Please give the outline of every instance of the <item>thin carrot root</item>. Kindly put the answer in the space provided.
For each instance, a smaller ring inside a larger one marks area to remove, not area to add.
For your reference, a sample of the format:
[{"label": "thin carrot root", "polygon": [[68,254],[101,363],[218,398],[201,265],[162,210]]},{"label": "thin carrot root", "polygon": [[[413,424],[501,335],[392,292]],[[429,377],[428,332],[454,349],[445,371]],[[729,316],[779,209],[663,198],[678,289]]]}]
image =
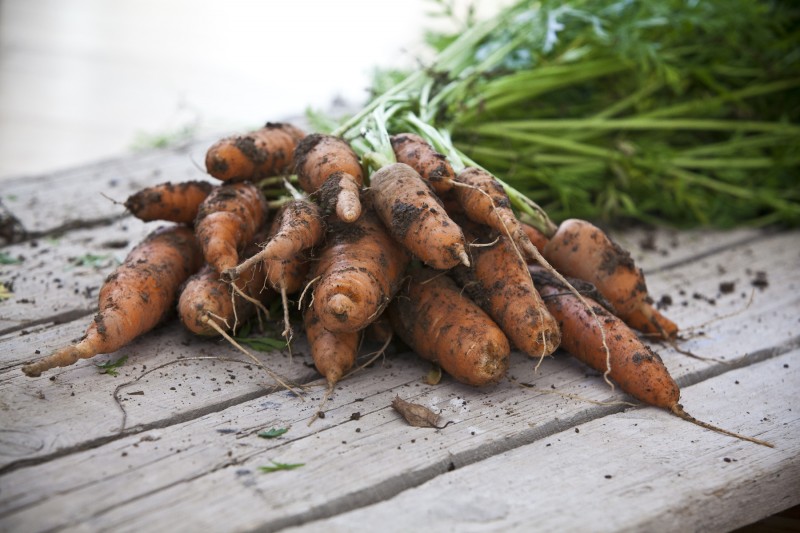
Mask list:
[{"label": "thin carrot root", "polygon": [[271,378],[285,389],[293,393],[298,397],[302,399],[302,394],[293,387],[288,379],[284,378],[264,365],[259,359],[242,346],[212,319],[207,316],[203,319],[209,327],[213,329],[234,347],[245,355],[267,374]]},{"label": "thin carrot root", "polygon": [[690,415],[684,410],[682,405],[677,403],[670,407],[671,412],[680,418],[684,420],[709,430],[738,439],[750,442],[770,448],[775,448],[775,445],[767,441],[743,435],[730,431],[721,428],[699,420]]},{"label": "thin carrot root", "polygon": [[28,377],[38,377],[44,372],[53,368],[69,366],[75,363],[80,359],[93,357],[98,354],[92,348],[91,344],[85,340],[76,345],[63,348],[46,357],[41,359],[34,363],[22,366],[22,370]]}]

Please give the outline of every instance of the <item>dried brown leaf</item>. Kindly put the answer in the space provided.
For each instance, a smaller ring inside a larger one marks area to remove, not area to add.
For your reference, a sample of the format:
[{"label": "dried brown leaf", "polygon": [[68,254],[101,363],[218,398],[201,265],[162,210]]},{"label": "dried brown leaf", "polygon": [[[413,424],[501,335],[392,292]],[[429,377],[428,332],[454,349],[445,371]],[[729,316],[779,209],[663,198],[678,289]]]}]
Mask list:
[{"label": "dried brown leaf", "polygon": [[417,427],[430,427],[440,429],[447,426],[438,426],[440,416],[428,408],[422,405],[409,402],[403,400],[397,395],[392,402],[392,407],[401,414],[410,425]]}]

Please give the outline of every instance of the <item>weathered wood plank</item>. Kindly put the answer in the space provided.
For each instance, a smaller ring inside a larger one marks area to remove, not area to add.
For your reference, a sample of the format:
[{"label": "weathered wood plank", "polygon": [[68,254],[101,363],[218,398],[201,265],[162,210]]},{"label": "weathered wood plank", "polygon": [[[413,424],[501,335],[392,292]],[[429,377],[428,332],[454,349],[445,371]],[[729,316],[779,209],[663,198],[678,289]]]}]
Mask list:
[{"label": "weathered wood plank", "polygon": [[13,293],[12,297],[0,303],[0,335],[16,330],[47,322],[70,320],[85,314],[93,313],[97,308],[98,291],[106,277],[116,265],[123,261],[128,252],[151,231],[161,224],[155,223],[146,224],[132,217],[128,217],[100,229],[70,231],[60,238],[38,239],[8,246],[3,249],[16,263],[0,265],[0,279]]},{"label": "weathered wood plank", "polygon": [[[112,380],[98,373],[92,362],[82,362],[71,368],[53,371],[54,380],[24,378],[18,368],[23,362],[34,358],[36,348],[44,354],[81,334],[88,319],[22,336],[10,335],[0,341],[0,348],[9,355],[5,359],[6,370],[0,374],[5,390],[5,429],[11,444],[5,457],[0,456],[0,465],[48,456],[114,437],[119,428],[105,418],[110,411],[117,415],[111,400],[114,388],[121,381],[133,379],[140,374],[139,363],[152,368],[177,358],[212,355],[236,356],[236,352],[224,345],[194,340],[174,325],[147,336],[110,357],[101,357],[100,361],[131,355],[129,366],[122,367],[120,379]],[[774,261],[773,282],[757,295],[745,313],[711,324],[704,335],[682,343],[702,355],[722,357],[731,362],[741,363],[752,357],[767,357],[774,349],[789,350],[782,344],[797,342],[797,334],[786,323],[793,323],[800,307],[798,291],[781,288],[796,286],[800,272],[792,267],[796,252],[786,245],[793,237],[783,236],[764,241],[759,256]],[[138,397],[130,413],[129,426],[155,427],[169,424],[172,419],[181,420],[190,413],[202,414],[208,406],[228,405],[262,394],[258,373],[251,379],[239,379],[217,391],[218,383],[212,379],[224,379],[210,362],[197,362],[198,372],[191,384],[193,397],[188,389],[180,393],[170,390],[169,380],[178,375],[178,368],[168,368],[158,376],[150,376],[153,386],[144,397]],[[661,353],[672,373],[683,383],[691,383],[720,371],[719,363],[692,359],[663,348]],[[587,388],[598,388],[601,398],[605,398],[605,385],[597,378],[581,381],[582,370],[545,384],[554,385],[565,392],[585,394]],[[701,305],[693,301],[687,308],[680,307],[680,319],[694,323],[707,322],[719,306]],[[292,365],[281,358],[269,363],[275,370],[295,379],[306,379],[309,372],[298,357]],[[541,377],[534,378],[527,363],[523,359],[513,373],[519,380],[541,382]],[[708,266],[699,266],[696,275],[686,274],[694,282],[717,283],[713,276],[703,280]],[[106,409],[74,409],[73,393],[93,407],[106,405]],[[747,323],[761,320],[765,334],[753,335],[747,328]],[[30,402],[41,393],[49,400]],[[726,353],[727,346],[736,346],[735,353]],[[146,354],[146,358],[137,358],[135,354]],[[547,369],[551,361],[546,361],[542,368]],[[11,438],[23,439],[23,445]],[[734,257],[741,252],[731,250]],[[735,298],[736,305],[744,304]]]},{"label": "weathered wood plank", "polygon": [[27,232],[35,234],[47,234],[57,229],[73,226],[79,227],[99,223],[103,225],[120,215],[121,208],[106,197],[122,202],[131,194],[144,187],[167,181],[185,181],[195,179],[210,179],[203,169],[205,152],[210,144],[210,140],[203,140],[178,149],[148,151],[128,158],[118,158],[34,178],[23,178],[7,180],[3,185],[3,204],[21,223]]},{"label": "weathered wood plank", "polygon": [[[511,373],[515,378],[537,382],[536,389],[522,389],[509,382],[483,392],[470,389],[448,381],[433,389],[418,382],[427,367],[421,362],[404,358],[394,361],[391,369],[374,369],[343,383],[326,418],[308,429],[305,422],[316,408],[314,401],[301,405],[280,395],[269,395],[208,416],[163,428],[153,446],[141,441],[142,434],[116,440],[98,448],[9,473],[2,479],[19,491],[7,495],[11,504],[0,513],[16,520],[48,519],[42,528],[68,523],[96,528],[143,528],[169,524],[198,506],[210,510],[208,515],[194,512],[197,528],[223,520],[234,529],[261,526],[265,515],[270,528],[297,523],[377,501],[442,474],[451,463],[460,466],[539,439],[579,423],[619,411],[621,406],[595,406],[549,393],[548,386],[595,401],[625,398],[611,393],[597,376],[587,379],[586,368],[566,357],[546,361],[537,377],[531,375],[531,363],[519,356]],[[776,313],[772,304],[788,307],[787,313],[796,318],[799,306],[796,292],[781,290],[782,283],[798,275],[784,270],[795,255],[778,236],[758,246],[772,251],[774,280],[743,314],[725,320],[738,323],[737,331],[743,330],[741,322]],[[445,419],[456,418],[459,423],[412,443],[407,429],[387,407],[396,393],[444,409]],[[661,352],[679,380],[693,382],[712,371],[722,372],[727,366],[692,360],[669,350]],[[310,469],[261,476],[256,468],[273,460],[306,462]],[[270,443],[253,436],[253,430],[274,425],[292,426],[292,440]],[[150,452],[132,464],[126,458],[121,465],[122,449],[145,447]],[[760,336],[764,352],[756,357],[768,357],[775,348],[770,335]],[[104,470],[74,477],[89,461],[104,465]],[[743,339],[729,336],[715,338],[711,350]],[[684,402],[689,410],[702,417],[703,400]],[[218,430],[236,429],[235,444]],[[350,418],[355,411],[361,413],[357,434]],[[55,510],[71,509],[67,523]],[[715,307],[698,307],[700,314],[713,313]],[[744,353],[736,361],[744,365],[752,358]],[[256,517],[241,510],[245,509],[262,509]],[[203,457],[187,463],[186,457]],[[744,430],[732,423],[728,426],[735,430]],[[700,271],[690,279],[702,279]],[[348,472],[346,480],[337,472]],[[715,415],[710,421],[721,423]]]},{"label": "weathered wood plank", "polygon": [[795,391],[800,390],[800,350],[780,357],[728,373],[683,390],[685,399],[695,406],[698,417],[745,433],[754,432],[776,444],[774,450],[716,435],[661,412],[635,410],[602,418],[440,476],[427,483],[381,503],[300,527],[290,531],[369,531],[378,523],[383,531],[529,531],[589,530],[594,531],[724,531],[739,527],[800,503],[800,402]]}]

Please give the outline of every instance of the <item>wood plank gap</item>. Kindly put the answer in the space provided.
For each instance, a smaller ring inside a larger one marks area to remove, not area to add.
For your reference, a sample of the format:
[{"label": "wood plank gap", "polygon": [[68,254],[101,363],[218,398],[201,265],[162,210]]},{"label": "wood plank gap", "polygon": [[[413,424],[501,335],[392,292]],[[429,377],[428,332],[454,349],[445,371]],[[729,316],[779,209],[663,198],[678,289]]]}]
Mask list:
[{"label": "wood plank gap", "polygon": [[[46,324],[58,325],[80,320],[97,312],[96,305],[94,309],[75,309],[66,311],[53,315],[48,316],[18,325],[8,327],[4,329],[0,329],[0,336],[2,336]],[[4,371],[8,369],[20,366],[18,363],[6,366],[0,366],[0,372]]]},{"label": "wood plank gap", "polygon": [[797,335],[782,343],[776,345],[752,352],[745,357],[726,363],[716,363],[711,366],[693,371],[676,378],[676,381],[681,389],[698,384],[699,383],[722,375],[734,370],[750,366],[788,353],[800,347],[800,335]]},{"label": "wood plank gap", "polygon": [[[0,476],[21,468],[33,466],[55,459],[101,446],[125,437],[190,421],[214,413],[223,411],[231,407],[285,390],[281,387],[267,387],[262,389],[241,395],[227,400],[184,412],[176,416],[153,421],[154,422],[127,427],[119,432],[112,435],[108,435],[85,441],[75,446],[61,448],[52,453],[12,462],[0,468]],[[301,379],[299,384],[303,385],[319,379],[315,374],[310,373]],[[117,405],[121,418],[123,415],[118,403]]]},{"label": "wood plank gap", "polygon": [[694,255],[677,260],[673,262],[667,262],[655,268],[649,269],[643,269],[646,275],[653,275],[664,272],[674,270],[688,264],[694,263],[700,260],[726,251],[734,248],[750,244],[755,242],[782,236],[788,232],[777,230],[769,230],[765,229],[762,233],[746,236],[741,239],[718,246],[708,248]]}]

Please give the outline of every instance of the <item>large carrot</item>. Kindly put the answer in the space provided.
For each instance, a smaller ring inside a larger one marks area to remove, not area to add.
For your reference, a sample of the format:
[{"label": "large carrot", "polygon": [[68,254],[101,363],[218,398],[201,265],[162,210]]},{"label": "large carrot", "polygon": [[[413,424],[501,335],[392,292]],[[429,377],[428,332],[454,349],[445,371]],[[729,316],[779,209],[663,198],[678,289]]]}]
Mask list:
[{"label": "large carrot", "polygon": [[331,221],[327,246],[322,250],[313,275],[320,277],[314,288],[313,305],[317,315],[326,329],[333,332],[351,332],[361,330],[380,315],[396,292],[410,258],[402,247],[391,238],[373,210],[368,208],[356,222],[347,224],[337,221]]},{"label": "large carrot", "polygon": [[203,181],[189,181],[175,184],[168,182],[143,189],[127,198],[124,204],[128,211],[134,216],[144,221],[161,220],[189,224],[193,222],[197,215],[200,204],[204,201],[214,187],[211,183]]},{"label": "large carrot", "polygon": [[267,177],[283,174],[291,170],[293,163],[293,155],[296,145],[306,134],[290,124],[268,122],[263,128],[244,135],[228,137],[217,142],[209,148],[206,157],[206,168],[208,173],[218,179],[229,182],[249,180],[256,180]]},{"label": "large carrot", "polygon": [[460,263],[469,265],[469,259],[466,253],[463,232],[446,213],[441,203],[431,190],[429,186],[411,166],[400,163],[395,163],[382,168],[371,176],[370,187],[376,212],[394,238],[408,250],[428,265],[437,269],[449,269]]},{"label": "large carrot", "polygon": [[37,362],[23,366],[22,370],[26,375],[34,377],[49,369],[73,364],[79,359],[92,357],[97,354],[114,352],[155,326],[171,311],[181,284],[202,265],[202,253],[190,229],[179,225],[154,231],[141,243],[130,252],[125,260],[106,280],[99,293],[99,309],[82,340],[76,344],[59,350]]},{"label": "large carrot", "polygon": [[683,419],[720,433],[771,447],[767,442],[733,433],[698,420],[687,414],[680,402],[680,390],[659,356],[643,343],[636,334],[625,323],[589,297],[585,296],[595,314],[600,318],[611,355],[609,360],[603,346],[600,328],[584,304],[573,295],[565,290],[565,286],[539,267],[530,266],[537,287],[550,311],[558,322],[562,333],[561,346],[569,353],[598,371],[605,372],[610,361],[610,376],[627,393],[644,403],[666,409]]},{"label": "large carrot", "polygon": [[269,240],[259,252],[253,255],[234,268],[226,270],[222,274],[227,279],[236,279],[243,272],[249,269],[258,262],[267,260],[272,261],[288,261],[296,257],[298,253],[320,243],[324,236],[325,226],[319,207],[314,203],[304,199],[296,199],[290,201],[282,206],[273,223],[274,230]]},{"label": "large carrot", "polygon": [[217,187],[201,205],[195,223],[195,230],[207,262],[220,273],[237,265],[239,261],[238,250],[250,243],[265,221],[267,214],[266,201],[258,188],[250,182],[227,184]]},{"label": "large carrot", "polygon": [[398,163],[407,164],[419,173],[422,178],[429,182],[437,194],[441,195],[453,188],[453,180],[456,174],[445,156],[437,151],[424,139],[418,135],[410,133],[402,133],[391,136],[390,141]]},{"label": "large carrot", "polygon": [[309,306],[304,313],[304,326],[310,347],[312,358],[317,369],[326,379],[329,391],[355,363],[361,334],[357,332],[331,332],[325,329],[315,311],[313,306]]},{"label": "large carrot", "polygon": [[585,280],[595,285],[600,293],[610,302],[618,316],[631,326],[644,332],[656,334],[666,338],[674,337],[678,331],[678,326],[662,315],[651,305],[643,273],[635,264],[629,253],[613,241],[601,230],[587,221],[576,219],[564,220],[544,249],[543,255],[558,271],[565,275]]},{"label": "large carrot", "polygon": [[388,308],[389,316],[394,330],[414,351],[424,358],[437,363],[449,374],[462,383],[479,386],[495,383],[504,376],[508,368],[510,348],[507,338],[501,330],[479,306],[463,295],[461,290],[448,276],[423,268],[413,270],[408,286],[403,288]]},{"label": "large carrot", "polygon": [[359,195],[363,180],[363,173],[358,157],[347,142],[337,137],[321,134],[311,134],[298,144],[294,154],[295,169],[300,187],[309,194],[319,193],[321,206],[328,212],[335,211],[339,219],[346,222],[352,222],[359,218],[361,210]]},{"label": "large carrot", "polygon": [[545,306],[535,288],[526,264],[514,250],[507,237],[468,221],[460,221],[469,242],[495,243],[491,246],[485,245],[476,246],[471,249],[472,267],[459,266],[452,271],[455,278],[473,300],[495,320],[513,344],[522,351],[533,357],[543,357],[554,352],[559,345],[561,336],[558,325]]}]

